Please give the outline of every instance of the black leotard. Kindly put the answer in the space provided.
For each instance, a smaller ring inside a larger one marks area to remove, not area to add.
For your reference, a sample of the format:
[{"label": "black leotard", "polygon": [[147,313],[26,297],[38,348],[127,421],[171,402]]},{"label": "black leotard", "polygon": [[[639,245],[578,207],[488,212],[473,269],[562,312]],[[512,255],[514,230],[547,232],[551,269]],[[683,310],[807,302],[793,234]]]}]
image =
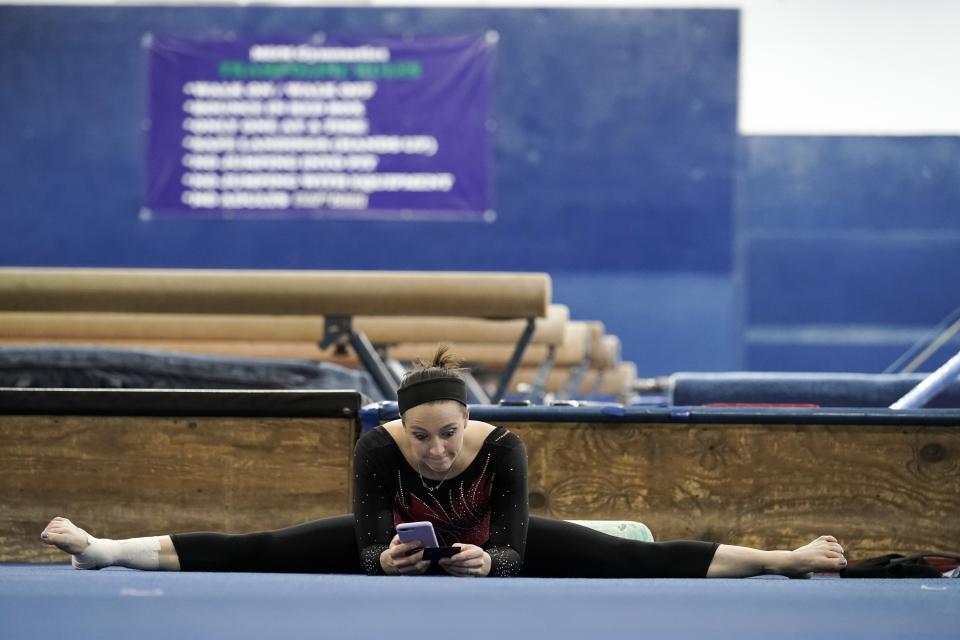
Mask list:
[{"label": "black leotard", "polygon": [[439,482],[425,479],[407,462],[393,437],[380,426],[361,437],[355,449],[353,506],[356,523],[357,542],[364,571],[371,575],[383,574],[379,559],[395,534],[395,526],[401,522],[431,521],[441,547],[463,542],[485,548],[492,560],[490,575],[503,576],[519,575],[527,532],[528,515],[526,455],[522,440],[504,428],[496,428],[487,436],[473,461],[458,475]]},{"label": "black leotard", "polygon": [[539,577],[645,578],[662,577],[704,577],[718,545],[713,543],[686,541],[648,543],[621,539],[564,521],[527,516],[525,451],[519,438],[501,427],[490,432],[474,461],[462,472],[429,492],[438,482],[422,480],[406,461],[392,437],[381,427],[363,435],[356,444],[354,464],[354,515],[336,516],[277,530],[244,534],[194,533],[171,535],[183,571],[248,571],[326,573],[382,573],[378,558],[394,535],[397,522],[431,520],[442,545],[457,542],[478,544],[492,556],[491,575]]}]

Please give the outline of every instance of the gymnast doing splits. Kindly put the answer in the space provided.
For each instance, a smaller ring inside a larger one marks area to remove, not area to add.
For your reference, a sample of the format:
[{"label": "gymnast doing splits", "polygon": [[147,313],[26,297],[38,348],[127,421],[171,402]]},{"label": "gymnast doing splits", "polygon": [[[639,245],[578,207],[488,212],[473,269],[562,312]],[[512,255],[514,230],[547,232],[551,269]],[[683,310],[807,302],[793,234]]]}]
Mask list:
[{"label": "gymnast doing splits", "polygon": [[[700,541],[643,542],[618,538],[573,523],[528,515],[526,451],[521,440],[508,430],[469,418],[466,389],[455,358],[440,346],[430,364],[423,363],[406,374],[398,391],[400,418],[369,431],[358,440],[354,451],[353,514],[326,518],[277,530],[239,534],[196,532],[120,540],[98,539],[63,517],[55,517],[41,533],[42,541],[72,555],[72,565],[83,570],[117,566],[148,570],[321,573],[363,573],[374,575],[526,576],[531,577],[642,578],[744,577],[770,573],[802,578],[819,571],[839,571],[846,566],[843,549],[833,536],[822,536],[797,549],[771,551]],[[398,524],[424,521],[432,523],[439,545],[456,548],[453,556],[426,560],[421,540],[401,541],[397,533]]]}]

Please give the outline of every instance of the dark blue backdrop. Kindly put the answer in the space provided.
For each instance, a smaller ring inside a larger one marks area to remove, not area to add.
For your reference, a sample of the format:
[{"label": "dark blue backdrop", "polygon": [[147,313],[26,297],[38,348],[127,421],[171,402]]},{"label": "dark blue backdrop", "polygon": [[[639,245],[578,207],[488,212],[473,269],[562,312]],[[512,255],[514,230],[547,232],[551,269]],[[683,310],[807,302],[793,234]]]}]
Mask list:
[{"label": "dark blue backdrop", "polygon": [[[731,261],[731,198],[734,166],[738,25],[734,11],[632,11],[464,10],[225,7],[119,8],[7,7],[0,10],[1,74],[7,105],[0,114],[14,138],[5,147],[3,173],[7,182],[0,250],[4,263],[224,267],[582,270],[728,271]],[[148,32],[186,37],[303,35],[321,31],[345,35],[482,33],[492,29],[500,33],[495,85],[496,143],[495,224],[306,222],[140,221],[144,158],[142,127],[147,86],[141,38]]]},{"label": "dark blue backdrop", "polygon": [[[737,137],[738,12],[729,10],[441,9],[225,7],[46,7],[0,6],[0,122],[5,123],[0,158],[0,265],[50,265],[295,268],[543,270],[553,274],[556,300],[569,304],[575,317],[600,319],[624,341],[624,354],[649,376],[679,370],[766,369],[880,371],[921,331],[959,304],[960,202],[957,138]],[[147,32],[188,37],[294,36],[321,32],[349,35],[460,34],[500,32],[495,79],[495,223],[467,223],[203,220],[142,220],[146,78],[142,38]]]}]

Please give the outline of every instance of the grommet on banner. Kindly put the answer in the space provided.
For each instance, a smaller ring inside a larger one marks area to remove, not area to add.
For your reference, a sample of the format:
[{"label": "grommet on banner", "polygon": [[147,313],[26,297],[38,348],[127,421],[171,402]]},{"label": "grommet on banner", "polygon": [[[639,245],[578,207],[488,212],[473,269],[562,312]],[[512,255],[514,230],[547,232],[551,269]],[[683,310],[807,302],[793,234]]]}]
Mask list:
[{"label": "grommet on banner", "polygon": [[150,32],[146,32],[141,39],[141,46],[144,48],[148,48],[153,45],[154,38],[153,34]]},{"label": "grommet on banner", "polygon": [[139,220],[146,222],[151,221],[153,216],[152,210],[146,207],[142,207],[139,212]]},{"label": "grommet on banner", "polygon": [[483,221],[487,223],[494,223],[497,219],[497,214],[495,210],[489,209],[483,212]]},{"label": "grommet on banner", "polygon": [[490,30],[485,33],[485,39],[488,44],[495,44],[499,41],[500,37],[499,32],[494,30]]}]

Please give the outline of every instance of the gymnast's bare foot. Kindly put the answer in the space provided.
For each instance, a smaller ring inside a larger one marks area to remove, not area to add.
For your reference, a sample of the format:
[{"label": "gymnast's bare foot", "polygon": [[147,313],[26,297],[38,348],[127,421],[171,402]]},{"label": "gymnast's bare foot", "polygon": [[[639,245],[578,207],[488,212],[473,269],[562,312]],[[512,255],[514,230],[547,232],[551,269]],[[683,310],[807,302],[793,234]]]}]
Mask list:
[{"label": "gymnast's bare foot", "polygon": [[55,546],[62,551],[74,555],[81,553],[89,546],[88,536],[87,532],[73,524],[70,520],[60,517],[54,517],[41,534],[41,538],[44,543]]},{"label": "gymnast's bare foot", "polygon": [[814,572],[833,572],[840,571],[846,567],[847,562],[843,555],[843,549],[834,536],[821,536],[810,543],[792,551],[773,552],[779,555],[773,568],[775,573],[796,578],[810,578]]}]

